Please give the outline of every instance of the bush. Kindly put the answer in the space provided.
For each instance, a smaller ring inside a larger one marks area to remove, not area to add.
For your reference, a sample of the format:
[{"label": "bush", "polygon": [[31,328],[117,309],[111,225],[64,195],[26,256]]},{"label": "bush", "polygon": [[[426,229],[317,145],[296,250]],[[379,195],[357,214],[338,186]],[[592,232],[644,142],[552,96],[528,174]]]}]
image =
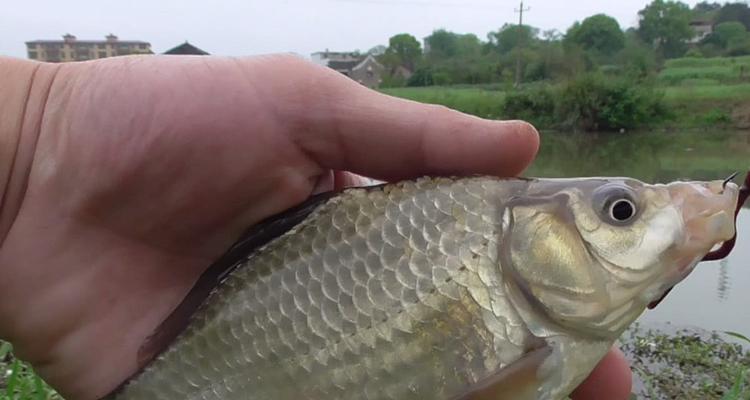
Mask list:
[{"label": "bush", "polygon": [[503,117],[509,119],[519,119],[527,121],[539,127],[545,127],[554,126],[555,106],[555,102],[554,89],[548,86],[538,86],[538,87],[511,92],[507,94],[502,109]]},{"label": "bush", "polygon": [[701,119],[704,124],[713,126],[718,125],[724,125],[731,124],[732,120],[731,116],[724,111],[717,109],[713,109],[704,114]]},{"label": "bush", "polygon": [[623,129],[632,129],[661,120],[667,113],[662,101],[664,95],[646,86],[635,87],[628,81],[621,79],[605,78],[598,75],[588,75],[569,82],[562,89],[557,101],[556,114],[558,119],[563,126],[590,131],[615,131]]},{"label": "bush", "polygon": [[429,68],[421,68],[416,70],[412,76],[407,81],[406,85],[410,87],[418,87],[433,86],[433,71]]},{"label": "bush", "polygon": [[688,50],[686,54],[685,55],[686,58],[703,58],[704,55],[703,54],[700,50],[696,48],[691,48],[693,49]]}]

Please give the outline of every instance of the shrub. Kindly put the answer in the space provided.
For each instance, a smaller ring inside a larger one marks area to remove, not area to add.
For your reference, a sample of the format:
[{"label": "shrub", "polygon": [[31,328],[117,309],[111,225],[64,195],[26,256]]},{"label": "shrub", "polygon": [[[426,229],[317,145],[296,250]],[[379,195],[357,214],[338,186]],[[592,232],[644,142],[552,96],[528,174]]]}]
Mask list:
[{"label": "shrub", "polygon": [[433,86],[433,71],[429,68],[418,68],[414,73],[408,80],[406,85],[412,87],[418,87]]},{"label": "shrub", "polygon": [[563,126],[590,131],[602,130],[611,131],[636,128],[662,119],[667,113],[662,101],[664,95],[647,86],[634,86],[628,81],[621,79],[605,78],[599,75],[587,75],[569,82],[562,89],[557,101],[556,114],[558,119]]},{"label": "shrub", "polygon": [[555,102],[554,89],[545,85],[518,91],[510,92],[506,96],[502,109],[502,113],[505,118],[525,120],[537,126],[544,127],[554,126]]},{"label": "shrub", "polygon": [[717,109],[712,109],[703,115],[701,119],[704,124],[709,125],[722,125],[731,124],[732,120],[731,116],[724,111]]}]

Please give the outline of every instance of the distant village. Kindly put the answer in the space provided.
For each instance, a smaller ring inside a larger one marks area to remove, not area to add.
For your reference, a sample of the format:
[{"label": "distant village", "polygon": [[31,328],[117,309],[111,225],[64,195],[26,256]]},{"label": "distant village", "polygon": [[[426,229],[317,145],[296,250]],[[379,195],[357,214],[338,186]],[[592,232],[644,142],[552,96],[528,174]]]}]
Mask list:
[{"label": "distant village", "polygon": [[[102,40],[82,40],[71,34],[65,34],[61,40],[37,40],[26,42],[28,57],[33,60],[48,62],[69,62],[82,61],[128,55],[148,55],[155,54],[149,42],[134,40],[122,40],[113,34],[109,34]],[[331,68],[370,88],[376,88],[380,86],[385,67],[378,62],[373,53],[363,54],[356,52],[332,52],[327,50],[311,54],[312,61],[317,64]],[[209,55],[209,53],[186,41],[162,53],[166,55]],[[399,71],[404,75],[409,75],[410,71]]]}]

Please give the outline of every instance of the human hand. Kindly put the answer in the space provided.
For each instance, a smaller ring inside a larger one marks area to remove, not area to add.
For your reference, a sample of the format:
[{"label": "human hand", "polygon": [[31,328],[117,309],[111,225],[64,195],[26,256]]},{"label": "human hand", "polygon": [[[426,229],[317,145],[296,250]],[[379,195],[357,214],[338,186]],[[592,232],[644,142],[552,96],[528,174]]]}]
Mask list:
[{"label": "human hand", "polygon": [[[184,296],[204,269],[224,251],[246,227],[303,201],[313,192],[340,186],[353,177],[342,170],[389,181],[429,174],[492,174],[511,177],[524,169],[533,158],[539,145],[536,131],[525,123],[486,121],[442,108],[391,98],[366,89],[339,74],[289,56],[240,59],[205,57],[150,57],[109,59],[95,62],[58,65],[34,65],[34,81],[28,92],[18,131],[6,134],[18,140],[0,214],[0,336],[12,340],[20,356],[32,362],[44,378],[70,399],[91,399],[104,395],[136,371],[138,347]],[[625,398],[630,380],[627,364],[613,352],[581,390],[581,398]],[[0,70],[31,68],[30,64],[0,59]],[[4,108],[2,118],[6,121],[21,118]]]}]

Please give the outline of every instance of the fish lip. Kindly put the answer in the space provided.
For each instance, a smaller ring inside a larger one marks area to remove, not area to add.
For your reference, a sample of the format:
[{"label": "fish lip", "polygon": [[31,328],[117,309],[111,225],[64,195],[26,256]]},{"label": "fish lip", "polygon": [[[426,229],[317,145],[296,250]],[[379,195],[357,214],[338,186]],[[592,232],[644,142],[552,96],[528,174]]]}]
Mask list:
[{"label": "fish lip", "polygon": [[662,302],[675,286],[689,275],[701,261],[705,260],[708,254],[712,254],[712,249],[727,242],[736,235],[736,219],[735,208],[738,207],[740,189],[737,185],[730,182],[723,181],[719,183],[715,182],[689,182],[679,183],[673,186],[672,195],[683,203],[681,212],[687,235],[681,249],[677,254],[683,253],[663,277],[664,290],[648,304],[648,309],[652,309]]}]

